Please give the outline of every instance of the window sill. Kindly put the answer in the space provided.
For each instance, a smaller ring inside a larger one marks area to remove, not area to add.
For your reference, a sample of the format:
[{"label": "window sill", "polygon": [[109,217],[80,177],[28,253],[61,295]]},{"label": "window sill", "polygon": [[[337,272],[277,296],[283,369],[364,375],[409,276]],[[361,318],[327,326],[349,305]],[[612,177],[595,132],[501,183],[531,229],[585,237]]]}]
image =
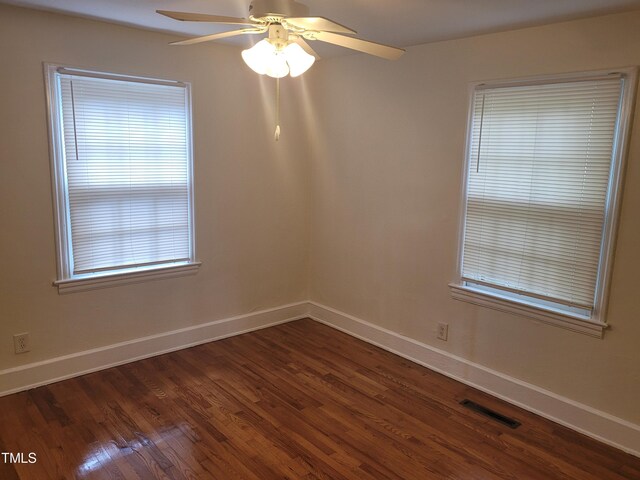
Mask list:
[{"label": "window sill", "polygon": [[608,326],[604,323],[581,318],[567,314],[525,304],[506,298],[482,292],[468,286],[451,283],[449,285],[452,298],[478,305],[498,310],[528,317],[542,322],[598,338],[602,338],[605,330]]},{"label": "window sill", "polygon": [[193,262],[169,266],[117,273],[103,275],[90,277],[59,280],[53,282],[53,285],[58,287],[58,294],[64,294],[128,284],[144,282],[148,281],[190,275],[197,273],[201,265],[201,262]]}]

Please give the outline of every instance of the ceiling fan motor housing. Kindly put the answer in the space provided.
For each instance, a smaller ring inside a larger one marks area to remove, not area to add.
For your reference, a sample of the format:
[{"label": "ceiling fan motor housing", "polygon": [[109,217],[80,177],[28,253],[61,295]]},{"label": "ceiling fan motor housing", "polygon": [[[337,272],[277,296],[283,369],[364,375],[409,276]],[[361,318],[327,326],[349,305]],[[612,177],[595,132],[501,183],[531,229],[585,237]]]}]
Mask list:
[{"label": "ceiling fan motor housing", "polygon": [[309,12],[308,7],[293,0],[253,0],[249,7],[249,16],[258,20],[262,20],[271,23],[279,23],[283,17],[303,17],[308,16]]},{"label": "ceiling fan motor housing", "polygon": [[279,24],[271,24],[269,28],[268,38],[270,43],[275,46],[278,51],[283,50],[287,46],[289,37],[287,30],[283,26]]}]

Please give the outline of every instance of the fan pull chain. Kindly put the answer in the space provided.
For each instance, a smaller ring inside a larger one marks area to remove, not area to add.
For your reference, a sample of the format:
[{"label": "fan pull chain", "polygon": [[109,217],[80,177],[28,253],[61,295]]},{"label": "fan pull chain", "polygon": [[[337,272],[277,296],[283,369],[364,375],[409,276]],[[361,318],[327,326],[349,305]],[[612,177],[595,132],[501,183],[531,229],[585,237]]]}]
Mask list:
[{"label": "fan pull chain", "polygon": [[278,141],[280,136],[280,78],[276,78],[276,125],[274,137],[275,141]]}]

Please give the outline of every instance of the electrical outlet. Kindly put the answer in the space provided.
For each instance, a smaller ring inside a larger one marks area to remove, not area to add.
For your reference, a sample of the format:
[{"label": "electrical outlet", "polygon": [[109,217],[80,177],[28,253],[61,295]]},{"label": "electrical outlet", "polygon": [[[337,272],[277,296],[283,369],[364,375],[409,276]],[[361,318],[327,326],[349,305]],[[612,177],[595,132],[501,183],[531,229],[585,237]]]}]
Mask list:
[{"label": "electrical outlet", "polygon": [[29,332],[25,333],[17,334],[13,336],[14,342],[14,350],[16,354],[24,353],[30,351]]},{"label": "electrical outlet", "polygon": [[444,323],[438,323],[437,330],[437,338],[444,341],[447,341],[448,337],[448,324]]}]

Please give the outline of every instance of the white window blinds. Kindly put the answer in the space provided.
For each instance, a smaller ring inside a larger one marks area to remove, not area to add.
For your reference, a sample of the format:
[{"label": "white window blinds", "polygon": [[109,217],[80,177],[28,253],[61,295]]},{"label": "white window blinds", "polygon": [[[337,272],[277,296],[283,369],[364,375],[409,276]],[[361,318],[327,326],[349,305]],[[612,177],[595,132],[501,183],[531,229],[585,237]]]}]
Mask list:
[{"label": "white window blinds", "polygon": [[479,87],[474,94],[467,180],[467,197],[462,264],[463,281],[591,312],[593,308],[601,254],[609,183],[623,81],[620,75],[568,82],[485,88]]},{"label": "white window blinds", "polygon": [[188,92],[185,86],[177,84],[160,84],[80,75],[58,74],[66,182],[68,230],[71,270],[72,275],[186,261],[192,259],[191,224],[191,193]]}]

